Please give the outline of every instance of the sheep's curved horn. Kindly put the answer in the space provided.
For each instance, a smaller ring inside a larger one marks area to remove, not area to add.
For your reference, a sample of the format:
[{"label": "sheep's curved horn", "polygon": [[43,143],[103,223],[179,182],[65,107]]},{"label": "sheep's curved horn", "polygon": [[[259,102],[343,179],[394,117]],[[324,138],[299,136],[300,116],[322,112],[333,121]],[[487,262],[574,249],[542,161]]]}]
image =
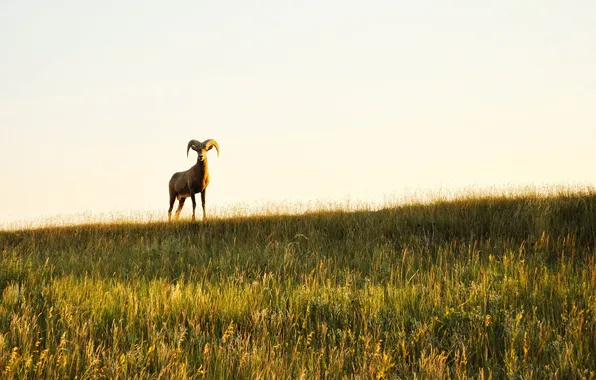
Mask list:
[{"label": "sheep's curved horn", "polygon": [[188,156],[188,155],[190,148],[198,145],[199,146],[202,144],[198,141],[193,139],[194,140],[190,140],[187,146],[187,158]]},{"label": "sheep's curved horn", "polygon": [[213,147],[215,147],[217,151],[218,157],[219,155],[219,148],[218,144],[215,140],[211,139],[208,139],[203,142],[203,143],[206,149],[209,150]]}]

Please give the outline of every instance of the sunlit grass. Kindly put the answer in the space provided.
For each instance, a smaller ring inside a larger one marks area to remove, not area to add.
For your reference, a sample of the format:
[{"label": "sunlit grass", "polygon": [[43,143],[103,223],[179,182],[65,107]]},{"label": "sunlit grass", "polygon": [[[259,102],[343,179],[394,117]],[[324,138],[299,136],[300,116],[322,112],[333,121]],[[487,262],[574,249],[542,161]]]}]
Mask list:
[{"label": "sunlit grass", "polygon": [[[596,189],[589,185],[526,185],[520,186],[509,185],[505,186],[479,187],[470,186],[465,188],[432,190],[410,189],[405,191],[400,195],[386,195],[374,201],[366,201],[359,199],[330,200],[326,199],[304,202],[290,200],[280,201],[264,201],[249,203],[240,202],[224,206],[208,205],[209,220],[223,220],[252,217],[311,214],[334,212],[376,211],[386,208],[435,204],[445,202],[470,201],[476,199],[495,199],[504,198],[509,199],[528,198],[537,199],[549,197],[586,196],[596,194]],[[74,225],[150,224],[167,221],[167,210],[165,209],[148,211],[109,212],[95,213],[85,212],[57,215],[39,218],[0,223],[0,230],[21,230],[66,227]],[[190,222],[191,210],[190,203],[187,203],[181,215],[180,222]]]},{"label": "sunlit grass", "polygon": [[431,199],[391,201],[381,204],[308,205],[308,209],[267,208],[216,214],[207,222],[190,223],[187,219],[177,223],[128,219],[0,232],[0,369],[7,378],[107,377],[228,378],[339,378],[343,376],[366,378],[480,378],[593,378],[596,374],[596,266],[594,251],[596,240],[596,193],[591,189],[533,189],[520,192],[468,193]]}]

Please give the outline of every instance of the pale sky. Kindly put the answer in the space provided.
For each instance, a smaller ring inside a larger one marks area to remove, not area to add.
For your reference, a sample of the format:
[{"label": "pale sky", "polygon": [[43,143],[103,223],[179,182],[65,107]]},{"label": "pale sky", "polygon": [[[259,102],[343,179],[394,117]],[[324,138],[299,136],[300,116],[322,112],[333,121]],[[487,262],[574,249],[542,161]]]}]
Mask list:
[{"label": "pale sky", "polygon": [[[174,172],[189,169],[196,161],[196,153],[186,158],[186,145],[190,139],[216,139],[222,149],[219,159],[214,151],[208,155],[212,180],[207,193],[207,209],[262,202],[291,202],[360,200],[366,203],[414,191],[533,184],[596,184],[596,1],[450,1],[438,0],[416,1],[138,1],[26,1],[4,0],[0,2],[0,224],[77,213],[162,212],[165,219],[168,206],[167,182]],[[183,216],[191,214],[188,201]]]}]

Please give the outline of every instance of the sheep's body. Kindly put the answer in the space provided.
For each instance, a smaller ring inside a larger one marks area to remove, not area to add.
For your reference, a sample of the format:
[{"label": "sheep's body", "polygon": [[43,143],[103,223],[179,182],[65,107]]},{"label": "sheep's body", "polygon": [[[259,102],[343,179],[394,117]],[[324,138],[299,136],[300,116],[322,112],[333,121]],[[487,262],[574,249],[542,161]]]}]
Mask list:
[{"label": "sheep's body", "polygon": [[187,197],[190,197],[193,203],[193,221],[195,217],[195,211],[196,205],[195,194],[200,193],[202,198],[203,218],[205,218],[205,190],[209,183],[208,167],[203,163],[197,161],[197,164],[187,171],[175,173],[170,180],[169,184],[170,200],[170,208],[168,213],[170,218],[174,202],[178,199],[178,208],[176,211],[176,218],[178,218]]},{"label": "sheep's body", "polygon": [[195,215],[196,203],[195,194],[201,193],[201,198],[203,214],[203,219],[206,219],[206,211],[205,207],[206,199],[206,189],[210,181],[206,152],[215,146],[219,156],[219,148],[216,140],[209,139],[202,143],[196,140],[191,140],[188,145],[187,150],[187,155],[190,148],[198,152],[198,156],[197,163],[187,171],[174,173],[169,182],[169,186],[170,206],[168,212],[168,219],[171,220],[171,214],[175,200],[178,199],[178,207],[175,215],[177,220],[188,196],[192,199],[193,207],[192,220],[195,220]]}]

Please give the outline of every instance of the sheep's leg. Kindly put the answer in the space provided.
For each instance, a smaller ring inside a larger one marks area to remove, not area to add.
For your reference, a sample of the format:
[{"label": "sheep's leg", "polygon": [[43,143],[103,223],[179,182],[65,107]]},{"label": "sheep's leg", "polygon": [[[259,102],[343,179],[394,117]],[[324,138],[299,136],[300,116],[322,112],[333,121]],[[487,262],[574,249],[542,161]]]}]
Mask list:
[{"label": "sheep's leg", "polygon": [[168,211],[168,221],[171,221],[171,215],[174,203],[176,198],[175,194],[170,194],[170,205]]},{"label": "sheep's leg", "polygon": [[195,215],[196,203],[195,194],[191,192],[190,196],[192,201],[192,221],[196,220],[195,219]]},{"label": "sheep's leg", "polygon": [[185,197],[181,197],[178,201],[178,207],[175,214],[176,219],[179,219],[179,216],[181,212],[184,205],[186,199]]},{"label": "sheep's leg", "polygon": [[206,220],[206,211],[205,207],[206,201],[206,189],[204,189],[201,193],[202,208],[203,212],[203,220]]}]

